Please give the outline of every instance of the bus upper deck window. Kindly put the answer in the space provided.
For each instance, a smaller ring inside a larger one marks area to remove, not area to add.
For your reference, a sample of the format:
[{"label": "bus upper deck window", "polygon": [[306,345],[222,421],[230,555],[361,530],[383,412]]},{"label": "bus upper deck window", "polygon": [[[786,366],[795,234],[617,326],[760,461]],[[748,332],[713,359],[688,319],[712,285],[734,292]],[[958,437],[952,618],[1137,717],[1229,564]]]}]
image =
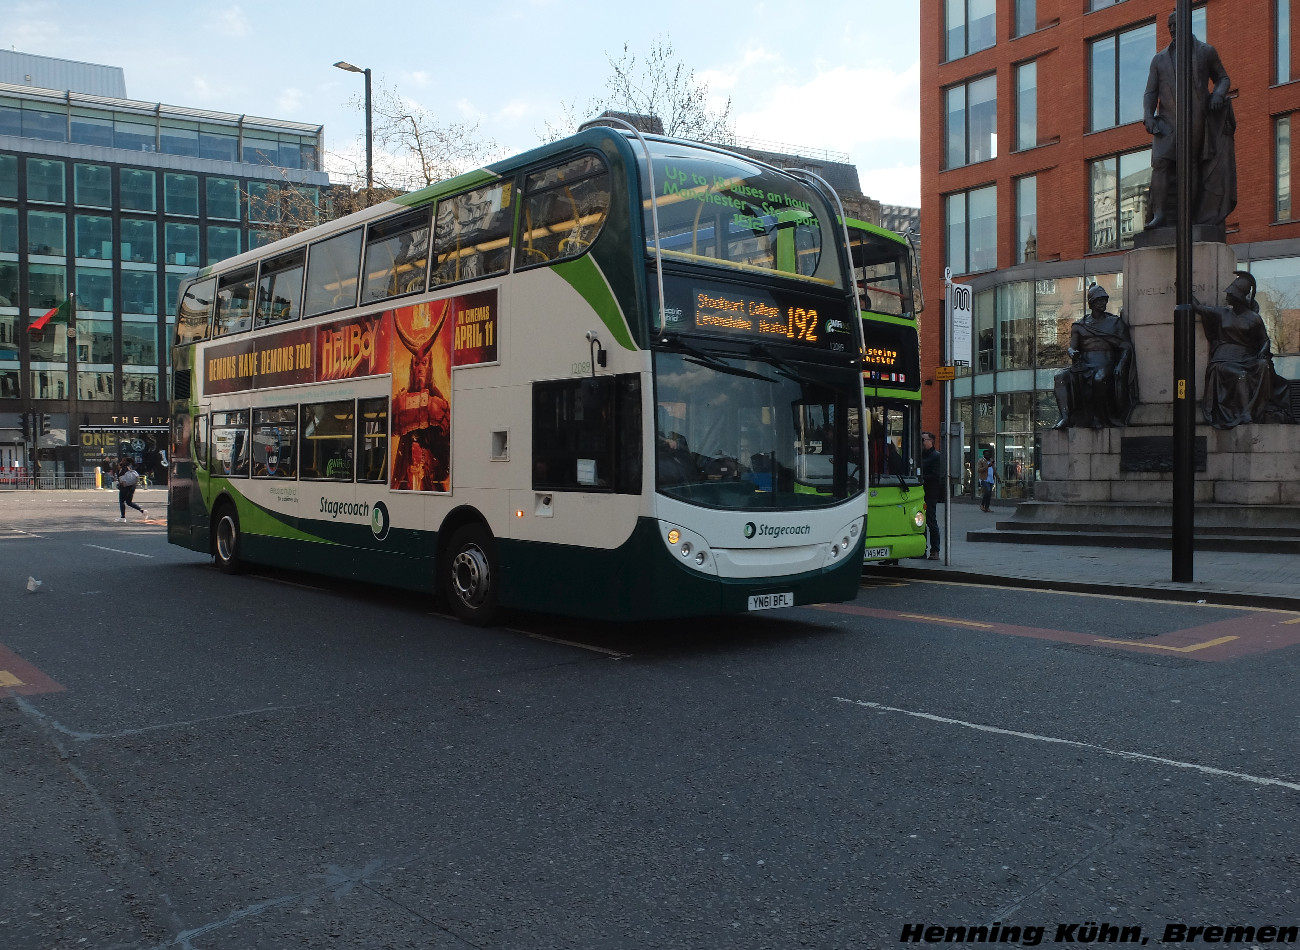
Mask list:
[{"label": "bus upper deck window", "polygon": [[358,228],[311,245],[309,249],[304,307],[304,315],[309,316],[356,306],[362,235],[362,229]]},{"label": "bus upper deck window", "polygon": [[299,249],[263,263],[258,284],[256,322],[259,327],[297,320],[301,313],[301,305],[305,250]]},{"label": "bus upper deck window", "polygon": [[176,324],[175,341],[176,345],[183,345],[207,339],[209,332],[209,323],[216,286],[216,278],[209,278],[191,283],[185,288],[179,304]]},{"label": "bus upper deck window", "polygon": [[601,157],[591,154],[528,175],[526,179],[523,218],[518,245],[520,255],[516,266],[525,267],[578,256],[594,241],[607,216],[610,202],[610,177]]},{"label": "bus upper deck window", "polygon": [[502,273],[508,269],[513,212],[512,203],[513,183],[501,182],[438,201],[435,218],[434,255],[431,283],[437,285]]},{"label": "bus upper deck window", "polygon": [[426,209],[391,220],[371,224],[367,237],[363,270],[362,304],[395,296],[424,291],[428,259],[430,220],[430,212]]},{"label": "bus upper deck window", "polygon": [[253,312],[252,306],[256,269],[254,265],[219,277],[218,285],[213,337],[249,330],[252,326]]}]

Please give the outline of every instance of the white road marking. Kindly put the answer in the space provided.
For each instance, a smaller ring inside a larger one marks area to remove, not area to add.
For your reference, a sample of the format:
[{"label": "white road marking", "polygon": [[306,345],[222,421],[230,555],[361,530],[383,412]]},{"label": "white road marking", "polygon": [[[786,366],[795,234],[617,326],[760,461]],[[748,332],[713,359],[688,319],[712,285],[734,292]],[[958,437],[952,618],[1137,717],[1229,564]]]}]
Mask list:
[{"label": "white road marking", "polygon": [[86,546],[97,549],[110,552],[152,559],[153,555],[144,554],[92,544],[86,544]]},{"label": "white road marking", "polygon": [[584,643],[556,638],[514,628],[503,628],[511,632],[523,634],[533,639],[581,649],[604,654],[616,659],[626,658],[632,655],[610,649]]},{"label": "white road marking", "polygon": [[1237,779],[1260,785],[1281,787],[1294,791],[1300,791],[1300,784],[1272,778],[1263,777],[1145,754],[1113,749],[1073,740],[1016,731],[868,702],[840,697],[833,697],[838,702],[848,703],[884,712],[897,713],[942,724],[955,726],[1000,735],[1069,746],[1127,759],[1138,760],[1198,771],[1205,774]]}]

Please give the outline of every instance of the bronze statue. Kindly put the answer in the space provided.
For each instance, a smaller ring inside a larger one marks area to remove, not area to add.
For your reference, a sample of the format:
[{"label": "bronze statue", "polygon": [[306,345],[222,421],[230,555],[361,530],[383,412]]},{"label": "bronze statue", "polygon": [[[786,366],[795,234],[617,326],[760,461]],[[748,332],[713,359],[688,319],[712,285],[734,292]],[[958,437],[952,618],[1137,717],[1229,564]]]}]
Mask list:
[{"label": "bronze statue", "polygon": [[1201,320],[1209,351],[1202,400],[1204,419],[1216,428],[1225,429],[1248,423],[1291,423],[1288,381],[1277,374],[1273,365],[1269,335],[1255,300],[1256,282],[1251,273],[1239,271],[1225,293],[1228,307],[1204,307],[1197,304],[1195,309]]},{"label": "bronze statue", "polygon": [[1193,225],[1221,226],[1236,205],[1235,116],[1227,96],[1232,85],[1215,49],[1192,35],[1192,100],[1188,109],[1180,109],[1177,100],[1175,49],[1175,13],[1170,15],[1167,23],[1172,42],[1153,56],[1143,101],[1145,129],[1155,137],[1153,141],[1147,229],[1173,225],[1171,181],[1174,177],[1177,162],[1176,129],[1179,122],[1190,122],[1192,163],[1191,175]]},{"label": "bronze statue", "polygon": [[1055,428],[1125,426],[1137,402],[1137,380],[1133,345],[1127,324],[1122,317],[1107,312],[1108,294],[1099,284],[1093,284],[1088,291],[1089,313],[1072,325],[1068,351],[1073,364],[1054,375],[1054,389],[1061,417]]}]

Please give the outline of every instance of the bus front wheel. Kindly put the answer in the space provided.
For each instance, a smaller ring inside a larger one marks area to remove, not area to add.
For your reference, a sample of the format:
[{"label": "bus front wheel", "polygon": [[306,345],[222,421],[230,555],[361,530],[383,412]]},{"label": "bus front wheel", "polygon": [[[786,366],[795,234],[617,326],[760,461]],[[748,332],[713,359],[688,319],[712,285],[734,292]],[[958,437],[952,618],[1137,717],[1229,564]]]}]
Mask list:
[{"label": "bus front wheel", "polygon": [[463,622],[478,626],[490,625],[496,617],[499,579],[494,540],[489,532],[481,525],[472,524],[463,526],[454,532],[446,550],[445,566],[442,571],[444,595],[454,615]]},{"label": "bus front wheel", "polygon": [[241,536],[238,515],[234,505],[226,504],[216,511],[213,541],[213,551],[217,567],[224,573],[231,574],[241,573],[245,567],[241,557]]}]

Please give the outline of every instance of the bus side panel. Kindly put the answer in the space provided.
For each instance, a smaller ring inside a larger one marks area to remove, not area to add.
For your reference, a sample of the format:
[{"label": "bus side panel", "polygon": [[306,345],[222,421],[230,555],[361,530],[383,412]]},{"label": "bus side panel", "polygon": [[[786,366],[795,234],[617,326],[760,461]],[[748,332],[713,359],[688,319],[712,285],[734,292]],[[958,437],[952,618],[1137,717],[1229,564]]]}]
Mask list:
[{"label": "bus side panel", "polygon": [[[345,579],[430,593],[433,585],[432,557],[412,556],[394,551],[370,549],[347,544],[314,543],[258,534],[243,534],[243,554],[250,562]],[[404,549],[410,547],[410,543],[401,545]]]},{"label": "bus side panel", "polygon": [[604,620],[629,621],[746,612],[750,594],[792,591],[797,605],[850,601],[858,595],[861,579],[862,543],[833,569],[781,578],[730,580],[698,572],[675,561],[661,539],[658,520],[642,517],[628,542],[617,549],[604,551],[578,547],[501,539],[498,544],[505,580],[502,589],[502,606]]}]

